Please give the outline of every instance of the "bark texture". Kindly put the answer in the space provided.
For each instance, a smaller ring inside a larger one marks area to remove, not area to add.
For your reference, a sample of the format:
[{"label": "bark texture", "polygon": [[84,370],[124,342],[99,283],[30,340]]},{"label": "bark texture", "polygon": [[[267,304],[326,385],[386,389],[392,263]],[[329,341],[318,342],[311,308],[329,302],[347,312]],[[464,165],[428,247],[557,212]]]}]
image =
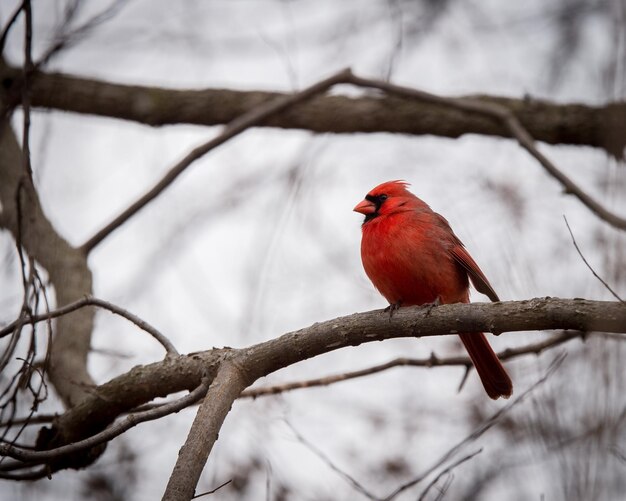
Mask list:
[{"label": "bark texture", "polygon": [[[43,212],[35,189],[23,168],[22,152],[12,129],[4,119],[0,124],[0,201],[2,208],[0,215],[0,227],[9,230],[16,241],[47,271],[55,292],[57,304],[64,305],[92,292],[92,274],[87,265],[86,257],[58,234]],[[87,361],[92,333],[94,312],[89,309],[83,309],[57,319],[51,349],[49,377],[54,388],[67,408],[81,401],[95,385],[87,370]]]}]

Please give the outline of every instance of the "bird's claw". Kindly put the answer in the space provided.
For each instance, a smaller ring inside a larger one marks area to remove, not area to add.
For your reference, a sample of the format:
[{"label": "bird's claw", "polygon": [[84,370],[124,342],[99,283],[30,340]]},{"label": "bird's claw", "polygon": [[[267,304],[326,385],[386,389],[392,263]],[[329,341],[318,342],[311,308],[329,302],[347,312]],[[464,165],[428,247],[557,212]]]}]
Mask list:
[{"label": "bird's claw", "polygon": [[425,317],[428,317],[431,313],[433,309],[434,308],[442,304],[441,297],[437,296],[435,300],[431,303],[427,303],[421,306],[426,309],[426,312]]},{"label": "bird's claw", "polygon": [[401,301],[398,301],[398,302],[390,304],[389,306],[384,309],[384,312],[389,312],[389,321],[391,321],[392,317],[396,310],[398,310],[401,306]]}]

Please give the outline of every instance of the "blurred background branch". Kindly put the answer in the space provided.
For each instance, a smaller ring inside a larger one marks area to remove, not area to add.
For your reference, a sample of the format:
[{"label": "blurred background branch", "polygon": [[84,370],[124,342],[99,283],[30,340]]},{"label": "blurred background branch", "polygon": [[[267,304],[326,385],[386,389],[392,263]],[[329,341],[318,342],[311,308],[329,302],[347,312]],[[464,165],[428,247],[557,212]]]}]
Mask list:
[{"label": "blurred background branch", "polygon": [[[32,78],[31,91],[33,107],[128,120],[151,126],[160,126],[173,124],[216,125],[226,124],[261,105],[289,95],[277,92],[243,91],[224,89],[185,90],[123,84],[56,73],[39,72]],[[511,135],[506,125],[475,114],[462,113],[443,104],[421,102],[407,98],[378,95],[354,96],[331,95],[315,97],[263,122],[260,126],[290,129],[301,129],[321,133],[389,132],[416,135],[434,135],[456,139],[465,134],[477,134],[507,138]],[[626,102],[618,101],[596,106],[579,103],[560,103],[527,97],[519,99],[484,95],[470,95],[451,98],[457,101],[469,100],[489,106],[498,105],[514,114],[535,140],[551,144],[567,144],[600,148],[619,158],[623,157],[625,145]],[[4,65],[0,70],[6,93],[16,92],[23,84],[19,69]]]}]

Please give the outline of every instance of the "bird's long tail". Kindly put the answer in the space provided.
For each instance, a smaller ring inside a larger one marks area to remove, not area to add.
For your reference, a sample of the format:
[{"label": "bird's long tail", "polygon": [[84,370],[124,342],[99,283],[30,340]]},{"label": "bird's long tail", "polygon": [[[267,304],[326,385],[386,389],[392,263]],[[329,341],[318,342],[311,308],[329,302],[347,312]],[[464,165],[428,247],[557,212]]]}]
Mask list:
[{"label": "bird's long tail", "polygon": [[474,365],[484,387],[489,397],[493,399],[497,399],[501,397],[507,398],[511,396],[512,392],[512,382],[508,374],[487,340],[483,333],[464,333],[459,335]]}]

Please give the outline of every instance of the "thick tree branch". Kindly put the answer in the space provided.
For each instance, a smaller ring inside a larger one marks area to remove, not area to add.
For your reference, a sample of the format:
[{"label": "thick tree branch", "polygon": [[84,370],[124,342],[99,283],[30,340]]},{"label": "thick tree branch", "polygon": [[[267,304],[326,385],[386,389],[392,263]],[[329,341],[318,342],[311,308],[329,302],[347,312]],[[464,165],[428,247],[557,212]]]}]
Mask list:
[{"label": "thick tree branch", "polygon": [[87,438],[103,430],[119,416],[153,399],[177,392],[196,388],[204,376],[212,379],[221,365],[226,361],[234,363],[244,374],[248,384],[279,369],[309,358],[341,348],[369,342],[399,337],[419,337],[444,335],[456,332],[492,331],[498,332],[555,329],[573,329],[579,331],[626,332],[626,306],[621,303],[575,299],[545,298],[514,302],[442,305],[429,311],[418,308],[403,308],[395,314],[392,321],[380,310],[355,314],[316,324],[263,343],[240,349],[215,349],[183,356],[169,357],[160,362],[138,367],[98,387],[78,405],[59,416],[51,428],[42,428],[38,442],[38,449],[44,450],[58,447]]},{"label": "thick tree branch", "polygon": [[[81,452],[107,442],[143,422],[154,420],[177,412],[193,404],[205,395],[209,386],[209,380],[206,378],[201,381],[200,385],[184,397],[148,410],[129,414],[120,421],[100,432],[85,439],[53,449],[38,451],[33,451],[8,444],[0,444],[0,454],[31,463],[36,461],[39,465],[46,460],[53,460]],[[62,468],[73,467],[74,462],[53,461],[49,465],[51,471]],[[90,459],[98,457],[92,454]],[[81,462],[81,466],[85,463]]]},{"label": "thick tree branch", "polygon": [[[538,131],[534,130],[532,121],[528,123],[518,103],[497,99],[487,99],[474,97],[458,98],[448,98],[411,88],[400,86],[383,81],[361,78],[345,70],[329,78],[321,81],[298,93],[285,95],[275,93],[265,95],[266,99],[234,116],[222,134],[193,150],[169,171],[158,183],[90,239],[82,247],[87,254],[108,235],[161,193],[166,188],[193,162],[214,148],[250,127],[260,125],[274,125],[273,118],[292,115],[299,116],[311,114],[315,117],[321,116],[318,108],[301,110],[299,104],[315,105],[318,100],[336,99],[337,95],[314,98],[336,84],[347,83],[357,86],[377,89],[397,98],[410,100],[413,105],[442,108],[471,122],[485,120],[499,130],[491,134],[513,138],[537,160],[551,176],[561,183],[566,193],[574,195],[597,216],[615,227],[626,230],[626,219],[610,211],[594,199],[563,172],[535,146],[535,140],[544,140]],[[615,156],[622,157],[626,143],[626,103],[622,103],[616,118],[613,112],[607,114],[612,117],[610,130],[603,129]],[[352,99],[347,101],[362,114],[358,123],[363,123],[370,116],[378,116],[370,108],[354,104],[356,100]],[[334,105],[328,116],[334,124],[341,115],[340,107]],[[434,122],[448,126],[454,121],[449,117],[441,116]],[[138,87],[121,87],[126,94],[132,94]],[[394,110],[394,123],[398,122],[402,115],[400,110]],[[10,76],[6,86],[11,87],[18,76]],[[32,86],[49,75],[38,74]],[[477,131],[468,129],[449,136],[457,138],[460,134]],[[214,108],[226,108],[224,101]],[[352,128],[350,132],[362,131],[358,126]],[[97,96],[91,95],[89,102],[93,102]],[[4,73],[11,74],[12,69],[5,69]],[[422,133],[438,133],[429,130]],[[610,152],[609,145],[605,144],[605,148]],[[152,89],[156,93],[165,91]]]},{"label": "thick tree branch", "polygon": [[242,390],[252,382],[244,367],[240,367],[235,361],[227,360],[221,365],[215,378],[211,384],[208,392],[197,413],[186,441],[179,453],[177,462],[171,475],[162,499],[169,501],[187,501],[193,498],[198,481],[213,446],[217,439],[222,425],[234,402],[238,397]]},{"label": "thick tree branch", "polygon": [[[431,368],[435,367],[452,366],[471,368],[472,364],[471,359],[467,356],[439,357],[433,353],[430,357],[421,359],[401,357],[393,359],[388,362],[359,370],[307,380],[249,389],[242,392],[240,398],[254,398],[279,394],[289,391],[320,386],[327,386],[335,383],[378,373],[396,367],[420,367]],[[499,358],[504,361],[518,358],[527,355],[537,356],[550,349],[573,340],[593,335],[605,338],[615,337],[626,341],[626,337],[619,334],[613,334],[593,332],[571,332],[566,331],[542,341],[514,348],[508,348],[497,353]],[[45,424],[53,421],[58,416],[45,414],[27,418],[15,419],[9,422],[0,423],[0,428],[9,426]],[[148,404],[134,409],[136,411],[155,408],[156,404]],[[63,308],[55,311],[63,311]]]},{"label": "thick tree branch", "polygon": [[[9,230],[18,243],[39,263],[45,268],[55,289],[57,304],[68,304],[92,292],[92,277],[84,255],[72,246],[57,233],[43,213],[35,188],[23,169],[23,157],[16,138],[7,120],[1,120],[0,125],[0,201],[2,208],[0,215],[0,227]],[[59,318],[50,353],[49,377],[58,394],[67,407],[80,401],[94,384],[87,370],[87,361],[93,324],[93,310],[83,309]]]},{"label": "thick tree branch", "polygon": [[[183,123],[202,125],[214,125],[225,124],[263,103],[285,95],[277,92],[239,91],[225,89],[177,90],[154,87],[125,85],[55,73],[38,73],[31,84],[32,106],[134,121],[153,126]],[[263,126],[302,129],[317,132],[349,133],[360,132],[385,132],[421,135],[426,134],[454,138],[470,133],[504,137],[511,137],[507,127],[484,116],[478,116],[433,103],[418,102],[412,99],[393,97],[372,97],[318,96],[310,101],[296,106],[264,122]],[[568,144],[598,147],[619,158],[623,156],[626,139],[626,102],[616,102],[597,107],[580,104],[559,104],[533,99],[515,99],[480,95],[463,98],[487,104],[495,104],[506,107],[517,116],[524,127],[536,140],[550,144]],[[0,80],[9,92],[22,84],[19,70],[10,67],[0,68]]]},{"label": "thick tree branch", "polygon": [[626,306],[618,302],[593,301],[578,299],[545,298],[522,301],[444,305],[431,309],[415,307],[402,308],[395,313],[392,321],[378,311],[357,314],[318,324],[242,350],[248,370],[257,370],[260,377],[297,362],[340,348],[359,345],[365,342],[401,337],[421,337],[454,334],[460,332],[503,332],[556,329],[567,329],[583,331],[626,332]]},{"label": "thick tree branch", "polygon": [[[200,357],[194,354],[183,356],[165,358],[162,363],[135,367],[130,371],[94,389],[89,397],[56,418],[51,427],[45,427],[40,430],[37,442],[37,450],[56,449],[91,437],[103,431],[117,418],[154,399],[182,391],[194,391],[199,387],[203,380],[212,381],[223,358],[223,350],[211,350]],[[76,458],[69,456],[67,460],[54,462],[52,470],[71,467],[76,468],[84,466],[95,459],[88,455]],[[96,451],[97,455],[103,451]]]},{"label": "thick tree branch", "polygon": [[[273,395],[289,391],[320,386],[326,386],[339,382],[362,377],[382,372],[395,367],[427,367],[458,366],[470,369],[474,366],[469,356],[444,357],[440,358],[433,353],[430,357],[419,359],[402,357],[396,358],[385,363],[359,370],[302,381],[279,384],[273,386],[254,388],[242,391],[241,398],[256,398],[262,396]],[[498,353],[498,358],[503,361],[519,357],[523,355],[538,355],[547,350],[569,341],[586,336],[586,332],[564,332],[546,340],[515,348],[508,348]]]}]

